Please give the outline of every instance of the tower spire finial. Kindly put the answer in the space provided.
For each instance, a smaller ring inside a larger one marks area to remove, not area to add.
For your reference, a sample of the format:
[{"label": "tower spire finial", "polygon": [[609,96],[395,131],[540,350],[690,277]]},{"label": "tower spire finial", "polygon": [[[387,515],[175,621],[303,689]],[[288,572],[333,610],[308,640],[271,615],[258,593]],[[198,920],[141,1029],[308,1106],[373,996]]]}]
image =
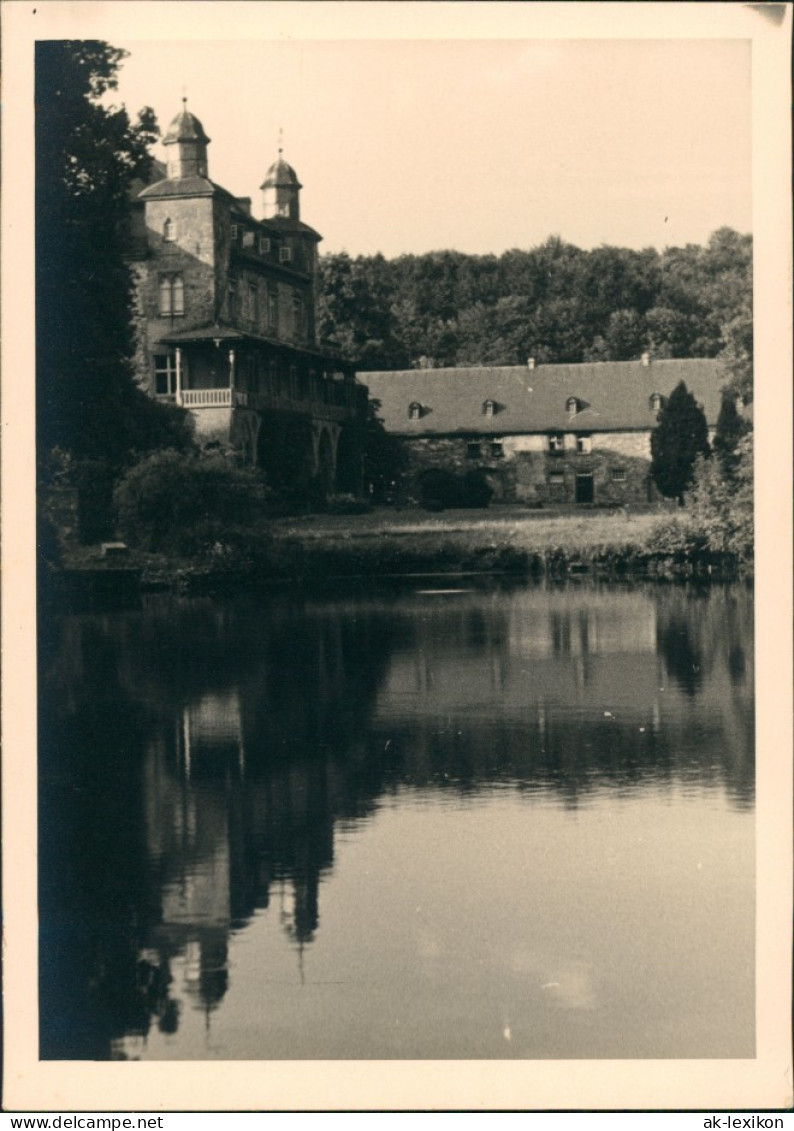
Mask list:
[{"label": "tower spire finial", "polygon": [[283,127],[279,126],[278,143],[278,152],[280,158],[283,151]]}]

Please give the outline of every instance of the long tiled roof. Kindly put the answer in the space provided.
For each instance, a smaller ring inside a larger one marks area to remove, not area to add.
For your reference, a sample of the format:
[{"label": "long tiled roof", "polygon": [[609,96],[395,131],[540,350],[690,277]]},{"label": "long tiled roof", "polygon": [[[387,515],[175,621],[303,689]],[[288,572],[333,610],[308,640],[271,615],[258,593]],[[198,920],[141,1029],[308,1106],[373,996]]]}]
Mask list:
[{"label": "long tiled roof", "polygon": [[[409,436],[477,433],[502,434],[555,431],[588,431],[648,430],[656,425],[657,410],[652,405],[653,393],[667,398],[681,379],[703,408],[710,426],[715,426],[721,405],[721,387],[728,376],[720,362],[714,359],[666,359],[644,364],[640,361],[506,367],[431,369],[359,373],[359,377],[369,388],[371,397],[381,402],[380,415],[388,431]],[[419,405],[420,417],[411,420],[410,405]],[[493,415],[486,415],[485,402],[493,401]],[[577,400],[573,416],[567,407],[571,398]]]}]

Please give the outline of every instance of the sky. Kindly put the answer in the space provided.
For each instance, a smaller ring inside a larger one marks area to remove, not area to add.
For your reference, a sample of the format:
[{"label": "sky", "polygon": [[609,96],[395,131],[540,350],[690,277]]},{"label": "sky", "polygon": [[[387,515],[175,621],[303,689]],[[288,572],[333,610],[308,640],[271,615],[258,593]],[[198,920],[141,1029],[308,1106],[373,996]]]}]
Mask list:
[{"label": "sky", "polygon": [[323,235],[322,251],[392,256],[446,249],[482,254],[532,247],[554,234],[584,249],[607,243],[634,248],[702,243],[721,225],[751,231],[751,52],[746,39],[398,39],[271,39],[263,17],[257,39],[112,39],[128,52],[114,99],[134,112],[151,105],[164,132],[186,97],[210,138],[209,177],[238,196],[252,196],[254,215],[260,215],[260,186],[283,133],[284,157],[294,166],[303,185],[300,216]]}]

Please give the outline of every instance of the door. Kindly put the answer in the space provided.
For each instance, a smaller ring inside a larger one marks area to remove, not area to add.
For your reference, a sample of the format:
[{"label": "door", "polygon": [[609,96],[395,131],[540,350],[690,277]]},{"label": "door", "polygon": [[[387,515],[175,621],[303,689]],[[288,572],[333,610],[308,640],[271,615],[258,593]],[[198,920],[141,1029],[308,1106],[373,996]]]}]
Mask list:
[{"label": "door", "polygon": [[592,503],[594,500],[594,483],[592,474],[576,474],[575,499],[576,503]]}]

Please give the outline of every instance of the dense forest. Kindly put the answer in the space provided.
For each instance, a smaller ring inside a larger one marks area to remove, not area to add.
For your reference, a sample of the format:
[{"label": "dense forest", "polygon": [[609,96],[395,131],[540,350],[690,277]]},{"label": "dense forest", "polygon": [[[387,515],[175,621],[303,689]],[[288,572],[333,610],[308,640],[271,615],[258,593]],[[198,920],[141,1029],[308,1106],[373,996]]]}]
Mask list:
[{"label": "dense forest", "polygon": [[521,365],[531,356],[539,363],[633,359],[649,348],[656,357],[725,357],[738,387],[749,399],[752,350],[752,238],[723,227],[711,236],[706,246],[635,250],[605,245],[586,252],[554,236],[531,250],[510,250],[501,255],[470,255],[447,251],[385,259],[382,255],[351,257],[345,253],[327,255],[321,259],[321,337],[366,371],[427,366]]}]

